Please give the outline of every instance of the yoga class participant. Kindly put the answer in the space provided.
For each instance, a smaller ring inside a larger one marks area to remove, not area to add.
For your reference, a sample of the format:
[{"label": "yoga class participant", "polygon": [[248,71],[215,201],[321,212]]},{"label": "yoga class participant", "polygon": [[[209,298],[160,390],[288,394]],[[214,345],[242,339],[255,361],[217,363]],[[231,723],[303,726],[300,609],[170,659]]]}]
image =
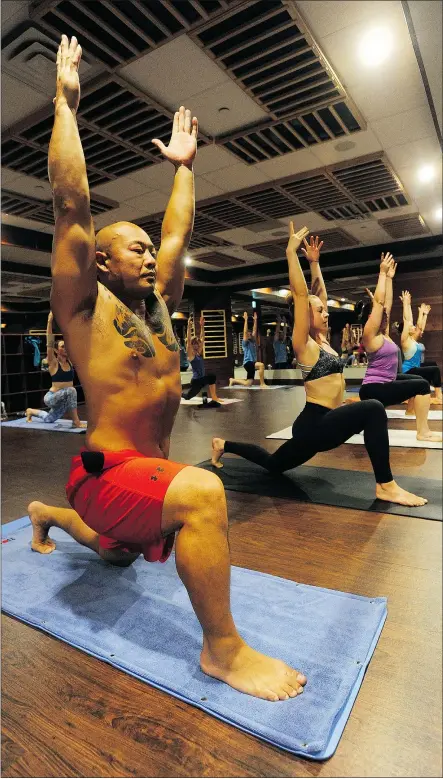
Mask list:
[{"label": "yoga class participant", "polygon": [[[354,434],[364,431],[364,442],[373,468],[376,481],[375,495],[378,499],[409,506],[424,505],[427,501],[402,489],[393,479],[389,459],[389,446],[386,412],[381,403],[373,400],[342,406],[345,388],[341,358],[331,347],[326,338],[328,327],[327,295],[319,264],[319,253],[312,253],[313,238],[308,246],[305,238],[309,231],[305,226],[296,233],[291,221],[289,240],[286,253],[289,265],[289,279],[294,308],[293,345],[305,384],[306,396],[306,405],[293,424],[291,440],[285,442],[272,455],[260,446],[212,438],[212,464],[216,467],[221,467],[220,458],[227,452],[238,455],[260,465],[276,475],[296,467],[306,462],[319,452],[333,449],[341,445]],[[309,294],[297,253],[303,240],[305,245],[304,254],[309,260],[313,285]]]},{"label": "yoga class participant", "polygon": [[54,423],[67,414],[72,421],[72,426],[76,428],[83,428],[87,425],[79,420],[77,409],[77,392],[73,385],[74,373],[72,364],[69,360],[65,347],[64,340],[59,340],[55,345],[52,327],[53,323],[53,315],[50,311],[47,323],[47,363],[52,382],[51,389],[44,395],[44,402],[50,411],[28,408],[26,410],[26,421],[31,424],[33,416],[39,418],[45,423],[49,424]]},{"label": "yoga class participant", "polygon": [[386,257],[382,254],[378,283],[372,301],[372,310],[363,330],[363,341],[368,357],[368,366],[359,392],[361,400],[375,399],[382,403],[385,407],[401,403],[413,397],[416,416],[417,440],[442,441],[442,435],[431,431],[428,425],[428,414],[430,403],[430,385],[425,379],[405,374],[398,374],[398,347],[389,336],[389,320],[392,303],[392,282],[396,269],[396,265],[391,254],[387,252]]},{"label": "yoga class participant", "polygon": [[243,364],[248,378],[244,379],[229,378],[229,387],[236,385],[249,386],[253,384],[256,369],[259,373],[260,388],[267,388],[264,379],[264,363],[257,361],[257,329],[258,325],[257,314],[254,310],[253,317],[253,328],[252,333],[248,327],[248,314],[244,311],[244,324],[242,346],[244,354]]},{"label": "yoga class participant", "polygon": [[302,692],[306,677],[280,660],[268,657],[250,648],[238,633],[230,609],[230,564],[227,508],[223,484],[214,474],[168,460],[171,432],[181,397],[178,345],[172,331],[171,316],[183,295],[186,251],[191,236],[195,209],[193,163],[197,148],[197,119],[182,106],[174,115],[171,139],[167,147],[157,138],[153,142],[174,168],[173,190],[164,215],[158,257],[148,235],[139,226],[124,221],[107,226],[94,235],[86,166],[76,120],[80,96],[78,73],[81,51],[76,39],[63,36],[57,57],[57,84],[54,125],[49,150],[49,176],[54,195],[55,231],[52,259],[52,305],[85,391],[90,416],[85,450],[73,459],[66,493],[74,511],[31,502],[28,510],[33,526],[32,549],[50,554],[56,546],[47,534],[52,525],[60,528],[108,562],[118,566],[128,566],[142,553],[147,561],[165,561],[171,553],[176,533],[175,564],[204,633],[200,664],[203,671],[242,692],[270,701],[287,700]]},{"label": "yoga class participant", "polygon": [[431,307],[426,304],[421,304],[418,313],[417,322],[414,326],[411,302],[411,294],[407,291],[403,291],[400,297],[403,304],[403,322],[397,325],[397,330],[401,337],[401,346],[403,354],[403,373],[418,376],[427,380],[435,389],[435,398],[431,398],[431,404],[442,404],[441,374],[439,367],[435,364],[430,364],[423,361],[425,346],[419,342],[426,328],[427,320]]},{"label": "yoga class participant", "polygon": [[192,367],[193,373],[189,390],[182,393],[182,399],[189,400],[196,396],[205,386],[209,386],[209,392],[211,397],[211,401],[208,405],[215,407],[219,407],[223,401],[218,398],[216,392],[216,376],[213,374],[206,374],[202,354],[204,346],[205,333],[204,328],[204,316],[200,317],[200,337],[192,336],[193,317],[191,314],[188,319],[186,344],[188,358]]},{"label": "yoga class participant", "polygon": [[[275,369],[287,369],[287,352],[286,348],[287,326],[286,320],[283,317],[283,322],[280,314],[278,312],[277,317],[277,322],[273,345],[275,358]],[[283,330],[282,326],[283,323]]]}]

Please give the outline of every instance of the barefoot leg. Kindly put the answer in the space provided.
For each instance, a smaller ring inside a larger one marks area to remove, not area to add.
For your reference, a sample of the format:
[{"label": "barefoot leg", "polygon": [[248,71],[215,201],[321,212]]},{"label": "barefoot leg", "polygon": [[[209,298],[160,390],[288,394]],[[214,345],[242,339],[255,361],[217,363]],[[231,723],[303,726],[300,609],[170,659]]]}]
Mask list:
[{"label": "barefoot leg", "polygon": [[222,456],[224,452],[224,445],[225,441],[222,439],[214,437],[212,440],[212,449],[211,464],[215,467],[220,469],[224,466],[220,461]]},{"label": "barefoot leg", "polygon": [[285,700],[302,692],[306,677],[280,660],[268,657],[257,652],[247,645],[237,632],[230,609],[230,565],[228,539],[228,525],[226,501],[223,486],[217,476],[208,472],[188,467],[179,472],[169,486],[163,507],[162,524],[163,533],[178,531],[176,543],[176,559],[177,571],[187,590],[194,610],[203,630],[203,646],[200,659],[201,668],[207,674],[221,680],[240,691],[270,701]]},{"label": "barefoot leg", "polygon": [[408,492],[401,488],[394,480],[388,483],[380,484],[376,485],[376,498],[382,500],[389,502],[407,506],[418,506],[425,505],[428,501],[424,498]]},{"label": "barefoot leg", "polygon": [[52,552],[56,546],[53,540],[48,537],[49,529],[53,526],[61,528],[79,543],[99,553],[99,535],[87,526],[74,510],[48,506],[42,503],[35,501],[28,505],[28,513],[33,526],[33,536],[30,547],[35,551],[45,554]]}]

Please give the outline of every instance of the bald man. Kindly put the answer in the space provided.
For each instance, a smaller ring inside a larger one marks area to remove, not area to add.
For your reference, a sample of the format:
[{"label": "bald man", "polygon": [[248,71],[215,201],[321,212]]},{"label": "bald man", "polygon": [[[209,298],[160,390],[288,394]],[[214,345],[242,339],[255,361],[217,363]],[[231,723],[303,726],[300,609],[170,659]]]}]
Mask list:
[{"label": "bald man", "polygon": [[230,609],[230,566],[226,501],[222,484],[217,475],[168,460],[170,434],[181,397],[178,345],[173,335],[170,316],[182,297],[184,281],[184,256],[191,234],[194,215],[193,163],[197,144],[197,120],[183,107],[175,114],[169,146],[153,141],[175,168],[173,189],[163,221],[161,246],[157,256],[150,237],[137,225],[122,221],[102,229],[95,239],[90,210],[86,166],[76,121],[80,93],[78,71],[81,51],[76,39],[63,36],[58,54],[54,126],[49,149],[49,174],[53,190],[56,225],[52,261],[52,310],[63,331],[70,355],[82,381],[88,407],[88,427],[85,450],[73,460],[66,492],[73,511],[33,502],[28,509],[33,525],[33,550],[50,554],[56,546],[47,533],[52,525],[61,528],[112,565],[128,566],[142,553],[147,561],[166,561],[176,538],[176,566],[204,632],[200,663],[203,671],[245,693],[272,701],[289,699],[302,691],[307,678],[280,660],[267,657],[250,648],[238,634]]}]

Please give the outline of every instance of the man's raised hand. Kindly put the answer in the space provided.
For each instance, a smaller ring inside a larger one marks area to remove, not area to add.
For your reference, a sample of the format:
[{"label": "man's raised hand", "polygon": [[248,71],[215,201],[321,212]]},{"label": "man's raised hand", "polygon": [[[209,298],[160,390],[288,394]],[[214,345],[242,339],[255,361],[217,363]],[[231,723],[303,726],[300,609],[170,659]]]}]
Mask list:
[{"label": "man's raised hand", "polygon": [[181,106],[179,111],[175,112],[171,137],[167,147],[160,139],[152,139],[152,143],[160,150],[164,157],[176,166],[181,165],[190,166],[195,158],[197,147],[198,121],[196,117],[191,118],[191,111],[183,106]]},{"label": "man's raised hand", "polygon": [[69,42],[67,35],[62,35],[61,42],[58,49],[57,56],[57,81],[55,103],[61,100],[65,100],[68,106],[72,111],[76,112],[78,108],[80,97],[80,85],[78,72],[82,51],[81,47],[78,43],[77,39],[74,35]]}]

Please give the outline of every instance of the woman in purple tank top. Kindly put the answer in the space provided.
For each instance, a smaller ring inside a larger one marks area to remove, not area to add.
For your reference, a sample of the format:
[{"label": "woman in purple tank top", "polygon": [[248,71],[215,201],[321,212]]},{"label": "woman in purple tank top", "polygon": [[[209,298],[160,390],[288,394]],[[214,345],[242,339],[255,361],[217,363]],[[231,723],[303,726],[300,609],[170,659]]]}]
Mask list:
[{"label": "woman in purple tank top", "polygon": [[397,267],[391,254],[382,255],[378,283],[373,298],[372,310],[363,332],[363,343],[368,356],[368,367],[360,391],[360,400],[375,399],[381,401],[385,407],[398,404],[411,398],[415,399],[415,405],[417,429],[417,440],[442,441],[442,434],[430,431],[428,424],[428,413],[431,399],[429,382],[421,377],[397,373],[398,357],[398,348],[389,336],[389,320],[393,297],[393,278]]}]

